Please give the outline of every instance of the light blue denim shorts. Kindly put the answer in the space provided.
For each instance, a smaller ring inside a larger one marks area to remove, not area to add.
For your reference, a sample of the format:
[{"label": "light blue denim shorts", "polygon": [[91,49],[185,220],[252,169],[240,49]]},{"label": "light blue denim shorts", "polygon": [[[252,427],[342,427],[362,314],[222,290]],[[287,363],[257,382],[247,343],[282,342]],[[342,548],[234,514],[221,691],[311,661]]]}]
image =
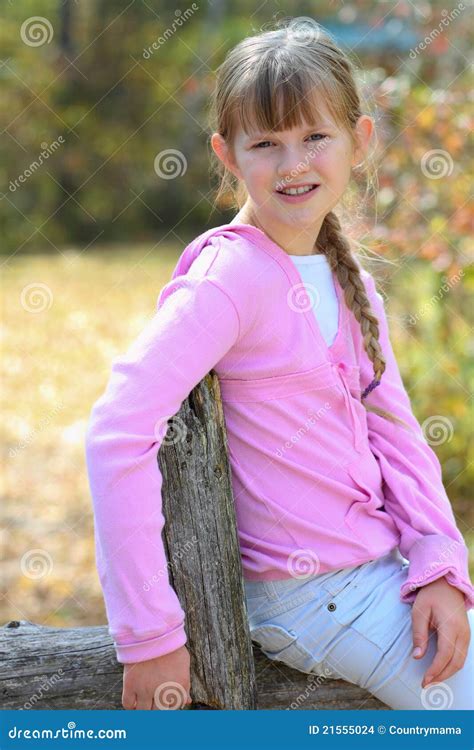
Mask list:
[{"label": "light blue denim shorts", "polygon": [[[413,659],[412,604],[400,602],[400,587],[407,577],[409,564],[396,547],[383,557],[351,567],[307,577],[293,577],[271,581],[244,581],[249,626],[252,639],[269,659],[283,663],[303,673],[321,675],[329,679],[342,679],[364,688],[392,709],[448,709],[474,709],[474,646],[471,638],[467,657],[462,668],[445,680],[422,687],[422,680],[437,651],[437,632],[430,629],[428,647],[422,659]],[[472,633],[474,628],[474,609],[467,611]]]}]

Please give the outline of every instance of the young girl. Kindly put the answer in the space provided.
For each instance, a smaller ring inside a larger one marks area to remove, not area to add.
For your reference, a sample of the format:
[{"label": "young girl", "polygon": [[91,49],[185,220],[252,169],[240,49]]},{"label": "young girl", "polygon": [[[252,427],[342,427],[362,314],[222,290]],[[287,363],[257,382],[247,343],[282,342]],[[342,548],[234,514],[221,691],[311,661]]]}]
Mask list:
[{"label": "young girl", "polygon": [[[168,420],[211,368],[219,377],[226,422],[250,630],[268,657],[301,671],[349,681],[365,688],[393,709],[472,709],[474,652],[470,644],[474,590],[468,576],[467,551],[442,483],[440,465],[411,409],[391,345],[383,300],[371,275],[362,266],[334,211],[349,185],[353,171],[365,166],[374,122],[362,112],[350,62],[320,26],[304,18],[243,40],[229,53],[219,71],[214,99],[215,131],[210,142],[224,176],[218,198],[237,179],[239,211],[232,222],[200,234],[182,253],[171,280],[160,293],[156,314],[125,356],[115,359],[106,392],[93,407],[86,440],[86,454],[95,514],[97,563],[118,660],[124,664],[123,706],[130,709],[166,708],[166,689],[181,689],[180,707],[190,700],[189,654],[186,648],[185,615],[167,577],[167,562],[162,543],[161,479],[156,457]],[[160,581],[151,587],[143,586],[154,574]]]}]

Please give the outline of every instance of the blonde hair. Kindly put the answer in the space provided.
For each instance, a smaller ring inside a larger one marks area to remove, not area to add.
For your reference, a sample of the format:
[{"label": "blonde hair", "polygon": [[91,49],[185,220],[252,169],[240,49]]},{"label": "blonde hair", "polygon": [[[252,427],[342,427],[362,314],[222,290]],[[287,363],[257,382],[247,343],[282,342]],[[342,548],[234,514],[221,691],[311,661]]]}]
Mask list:
[{"label": "blonde hair", "polygon": [[[314,93],[322,96],[336,122],[348,132],[355,146],[355,125],[362,114],[360,99],[355,82],[352,63],[326,31],[312,19],[303,17],[277,23],[277,27],[246,38],[231,49],[217,71],[217,80],[210,102],[211,129],[223,137],[234,159],[233,146],[238,123],[247,135],[255,128],[264,132],[289,129],[314,120]],[[372,310],[360,272],[362,265],[351,245],[352,240],[343,233],[338,215],[332,210],[325,217],[316,241],[318,251],[324,253],[344,292],[345,303],[360,324],[364,348],[373,365],[374,379],[362,396],[366,410],[410,429],[406,422],[384,409],[366,404],[365,399],[381,381],[386,363],[379,341],[379,322]],[[245,185],[216,157],[212,166],[220,180],[214,204],[229,207],[228,196],[233,198],[231,205],[243,206],[248,196]],[[366,197],[374,172],[368,157],[362,166],[367,178]]]}]

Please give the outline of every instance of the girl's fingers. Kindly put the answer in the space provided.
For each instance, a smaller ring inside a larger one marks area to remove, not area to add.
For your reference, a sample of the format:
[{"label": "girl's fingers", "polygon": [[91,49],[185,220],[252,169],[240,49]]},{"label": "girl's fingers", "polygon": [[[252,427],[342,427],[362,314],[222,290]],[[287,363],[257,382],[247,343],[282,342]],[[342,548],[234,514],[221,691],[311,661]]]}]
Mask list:
[{"label": "girl's fingers", "polygon": [[421,658],[424,654],[426,650],[429,634],[429,623],[431,611],[430,608],[417,606],[416,603],[412,609],[413,651],[413,656],[416,658]]},{"label": "girl's fingers", "polygon": [[437,652],[431,665],[427,670],[423,679],[422,687],[426,687],[428,683],[438,680],[438,677],[448,665],[452,658],[454,653],[455,638],[451,631],[446,630],[446,626],[439,626],[437,633]]},{"label": "girl's fingers", "polygon": [[435,682],[441,682],[449,678],[462,668],[466,659],[469,641],[466,642],[462,637],[457,638],[455,645],[453,657],[446,667],[437,675],[435,675]]},{"label": "girl's fingers", "polygon": [[[189,696],[185,699],[177,701],[175,705],[169,706],[169,710],[181,710],[187,708],[188,705],[192,703],[192,702]],[[152,706],[152,710],[163,710],[162,708],[160,709],[156,704],[153,697]]]},{"label": "girl's fingers", "polygon": [[136,699],[137,697],[135,693],[126,692],[122,696],[122,705],[125,710],[134,710],[136,703]]},{"label": "girl's fingers", "polygon": [[146,694],[141,694],[137,699],[136,710],[151,710],[153,703],[153,697]]}]

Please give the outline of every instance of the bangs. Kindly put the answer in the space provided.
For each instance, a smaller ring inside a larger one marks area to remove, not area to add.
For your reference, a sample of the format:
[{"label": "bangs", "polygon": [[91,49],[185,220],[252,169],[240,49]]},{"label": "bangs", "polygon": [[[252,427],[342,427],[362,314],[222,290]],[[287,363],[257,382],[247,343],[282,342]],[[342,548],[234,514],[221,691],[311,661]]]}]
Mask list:
[{"label": "bangs", "polygon": [[331,97],[321,81],[312,80],[307,74],[294,69],[290,74],[275,66],[263,64],[256,72],[255,76],[240,93],[238,98],[237,117],[243,131],[250,137],[254,131],[262,132],[291,130],[296,127],[319,125],[323,123],[323,119],[318,102],[324,101],[334,118],[335,114],[330,107]]}]

